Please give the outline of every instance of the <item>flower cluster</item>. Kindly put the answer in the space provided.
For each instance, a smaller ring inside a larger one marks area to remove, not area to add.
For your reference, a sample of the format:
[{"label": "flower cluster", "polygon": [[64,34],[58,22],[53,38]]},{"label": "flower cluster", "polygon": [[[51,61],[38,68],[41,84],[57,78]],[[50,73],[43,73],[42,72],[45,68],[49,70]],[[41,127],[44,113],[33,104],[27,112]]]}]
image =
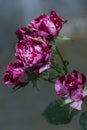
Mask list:
[{"label": "flower cluster", "polygon": [[[82,107],[81,107],[86,95],[87,95],[84,89],[85,83],[86,83],[86,79],[84,75],[77,71],[73,71],[71,74],[67,74],[68,72],[67,65],[67,61],[63,60],[63,58],[60,53],[56,45],[55,41],[56,37],[58,37],[60,31],[63,25],[63,24],[67,22],[66,20],[62,19],[57,15],[55,11],[51,11],[50,15],[49,16],[45,14],[40,15],[39,17],[33,20],[29,23],[27,27],[23,27],[19,29],[16,31],[16,35],[18,39],[18,41],[16,45],[15,60],[16,61],[13,61],[9,64],[7,65],[6,70],[4,77],[4,84],[7,85],[8,85],[12,84],[16,86],[13,88],[18,88],[19,86],[23,86],[29,83],[29,81],[33,81],[33,77],[36,81],[38,78],[38,77],[48,81],[50,82],[54,82],[55,84],[55,90],[58,96],[65,101],[68,99],[70,100],[70,107],[80,110],[81,110]],[[55,61],[55,55],[58,54],[62,62],[63,66],[59,68],[59,64]],[[49,68],[53,70],[53,75],[51,75],[48,71]],[[47,72],[49,73],[49,76],[47,77],[46,78]]]}]

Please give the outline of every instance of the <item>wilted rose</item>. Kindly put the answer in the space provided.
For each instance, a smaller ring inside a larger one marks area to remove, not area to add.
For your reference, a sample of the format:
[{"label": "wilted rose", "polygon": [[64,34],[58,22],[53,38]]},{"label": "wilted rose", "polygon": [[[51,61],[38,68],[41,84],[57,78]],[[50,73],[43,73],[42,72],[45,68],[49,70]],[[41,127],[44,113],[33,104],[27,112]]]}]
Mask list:
[{"label": "wilted rose", "polygon": [[41,36],[49,39],[52,39],[59,34],[60,29],[61,31],[62,25],[67,21],[63,19],[62,19],[57,15],[55,11],[51,11],[50,16],[49,16],[45,14],[40,15],[39,17],[35,19],[28,25],[29,27],[30,28],[35,32],[37,36]]},{"label": "wilted rose", "polygon": [[44,40],[39,37],[40,38],[33,38],[27,35],[24,38],[18,42],[16,46],[16,52],[15,54],[16,58],[22,62],[25,68],[32,68],[30,69],[34,70],[35,73],[40,73],[45,70],[49,68],[50,68],[50,64],[51,52],[51,45],[48,44],[47,41]]},{"label": "wilted rose", "polygon": [[58,78],[55,83],[55,90],[58,95],[63,99],[71,99],[72,103],[70,105],[71,107],[76,109],[81,110],[82,104],[86,95],[86,93],[84,96],[84,86],[86,82],[86,80],[85,76],[77,71],[73,71],[73,72],[65,76]]},{"label": "wilted rose", "polygon": [[10,84],[19,85],[23,83],[26,83],[27,82],[26,77],[26,73],[23,67],[23,64],[19,61],[14,61],[12,62],[6,66],[6,71],[4,77],[4,85],[12,85]]}]

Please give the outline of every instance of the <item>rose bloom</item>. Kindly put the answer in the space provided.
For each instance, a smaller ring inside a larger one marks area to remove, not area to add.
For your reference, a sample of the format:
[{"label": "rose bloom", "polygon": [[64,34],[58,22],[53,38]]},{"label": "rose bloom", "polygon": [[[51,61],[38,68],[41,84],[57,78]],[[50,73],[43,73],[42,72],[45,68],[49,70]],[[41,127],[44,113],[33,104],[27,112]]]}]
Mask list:
[{"label": "rose bloom", "polygon": [[29,68],[33,70],[36,73],[40,73],[50,68],[50,64],[51,52],[51,45],[48,44],[47,41],[44,40],[39,37],[40,38],[33,38],[27,35],[24,38],[18,42],[16,46],[16,51],[15,55],[17,59],[21,61],[24,65],[25,68]]},{"label": "rose bloom", "polygon": [[6,66],[6,71],[4,77],[4,83],[5,87],[7,85],[15,84],[13,85],[18,85],[23,84],[27,82],[26,78],[26,74],[24,68],[23,69],[23,64],[19,61],[14,61],[12,62]]},{"label": "rose bloom", "polygon": [[33,36],[34,35],[32,31],[28,28],[27,27],[23,27],[19,29],[15,32],[15,33],[17,37],[19,40],[23,39],[24,36],[27,35]]},{"label": "rose bloom", "polygon": [[67,20],[62,19],[57,15],[55,11],[51,11],[50,16],[48,16],[45,14],[43,14],[38,17],[32,21],[31,22],[28,26],[30,27],[28,28],[30,28],[35,32],[37,36],[41,36],[49,39],[53,39],[54,37],[58,35],[63,25],[66,21]]},{"label": "rose bloom", "polygon": [[55,83],[55,90],[58,96],[65,100],[68,99],[70,99],[72,103],[70,103],[70,107],[74,108],[75,109],[81,110],[82,108],[82,104],[84,100],[86,95],[87,95],[87,93],[84,89],[84,86],[86,82],[86,80],[85,76],[77,71],[74,70],[73,72],[65,76],[58,78]]}]

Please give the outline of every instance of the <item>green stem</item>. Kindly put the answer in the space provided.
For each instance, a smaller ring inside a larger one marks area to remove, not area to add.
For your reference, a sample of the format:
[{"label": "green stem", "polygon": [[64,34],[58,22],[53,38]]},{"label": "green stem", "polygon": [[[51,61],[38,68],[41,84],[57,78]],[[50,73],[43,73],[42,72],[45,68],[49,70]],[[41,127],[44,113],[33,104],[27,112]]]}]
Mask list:
[{"label": "green stem", "polygon": [[58,48],[56,46],[56,51],[61,60],[61,61],[63,65],[63,69],[66,75],[68,73],[68,69],[66,63],[67,61],[64,60]]},{"label": "green stem", "polygon": [[58,48],[56,47],[57,54],[58,54],[64,66],[64,61],[62,56]]},{"label": "green stem", "polygon": [[45,77],[41,77],[43,80],[48,81],[51,83],[56,83],[54,81],[50,80],[50,79]]},{"label": "green stem", "polygon": [[69,73],[68,72],[67,65],[68,62],[64,60],[59,50],[56,45],[56,42],[55,41],[51,41],[51,44],[52,42],[54,53],[56,50],[57,55],[59,56],[61,61],[63,65],[63,69],[65,74]]}]

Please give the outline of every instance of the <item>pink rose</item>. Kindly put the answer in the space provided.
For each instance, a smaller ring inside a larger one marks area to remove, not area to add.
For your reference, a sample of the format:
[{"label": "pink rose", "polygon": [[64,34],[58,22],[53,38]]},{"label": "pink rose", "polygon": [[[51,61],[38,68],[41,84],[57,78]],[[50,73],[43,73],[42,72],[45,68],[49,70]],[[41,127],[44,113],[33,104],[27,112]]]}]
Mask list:
[{"label": "pink rose", "polygon": [[10,84],[18,85],[23,84],[27,82],[26,79],[26,75],[25,71],[23,67],[23,64],[19,61],[13,61],[15,62],[11,62],[11,63],[7,65],[6,70],[4,77],[4,85],[12,85]]},{"label": "pink rose", "polygon": [[25,68],[30,68],[36,73],[41,73],[41,72],[50,68],[50,64],[51,52],[51,45],[48,44],[47,41],[45,41],[39,37],[40,38],[33,38],[27,35],[24,38],[18,42],[16,46],[16,51],[15,55],[17,59],[21,61],[24,65]]},{"label": "pink rose", "polygon": [[67,75],[63,77],[58,78],[55,83],[55,90],[57,94],[58,95],[63,99],[70,99],[73,103],[70,104],[71,107],[76,109],[81,110],[81,106],[83,102],[85,97],[87,94],[84,95],[84,86],[86,82],[86,80],[85,76],[77,71],[73,71],[72,73]]},{"label": "pink rose", "polygon": [[33,32],[28,28],[27,27],[23,27],[19,29],[15,32],[15,33],[17,37],[19,40],[24,38],[23,37],[23,36],[28,35],[33,36]]},{"label": "pink rose", "polygon": [[40,15],[39,17],[35,19],[28,25],[29,27],[30,28],[35,32],[37,36],[41,36],[49,39],[52,39],[58,35],[60,30],[61,30],[62,26],[66,21],[67,20],[62,19],[57,15],[55,11],[51,11],[50,16],[48,16],[44,14]]}]

